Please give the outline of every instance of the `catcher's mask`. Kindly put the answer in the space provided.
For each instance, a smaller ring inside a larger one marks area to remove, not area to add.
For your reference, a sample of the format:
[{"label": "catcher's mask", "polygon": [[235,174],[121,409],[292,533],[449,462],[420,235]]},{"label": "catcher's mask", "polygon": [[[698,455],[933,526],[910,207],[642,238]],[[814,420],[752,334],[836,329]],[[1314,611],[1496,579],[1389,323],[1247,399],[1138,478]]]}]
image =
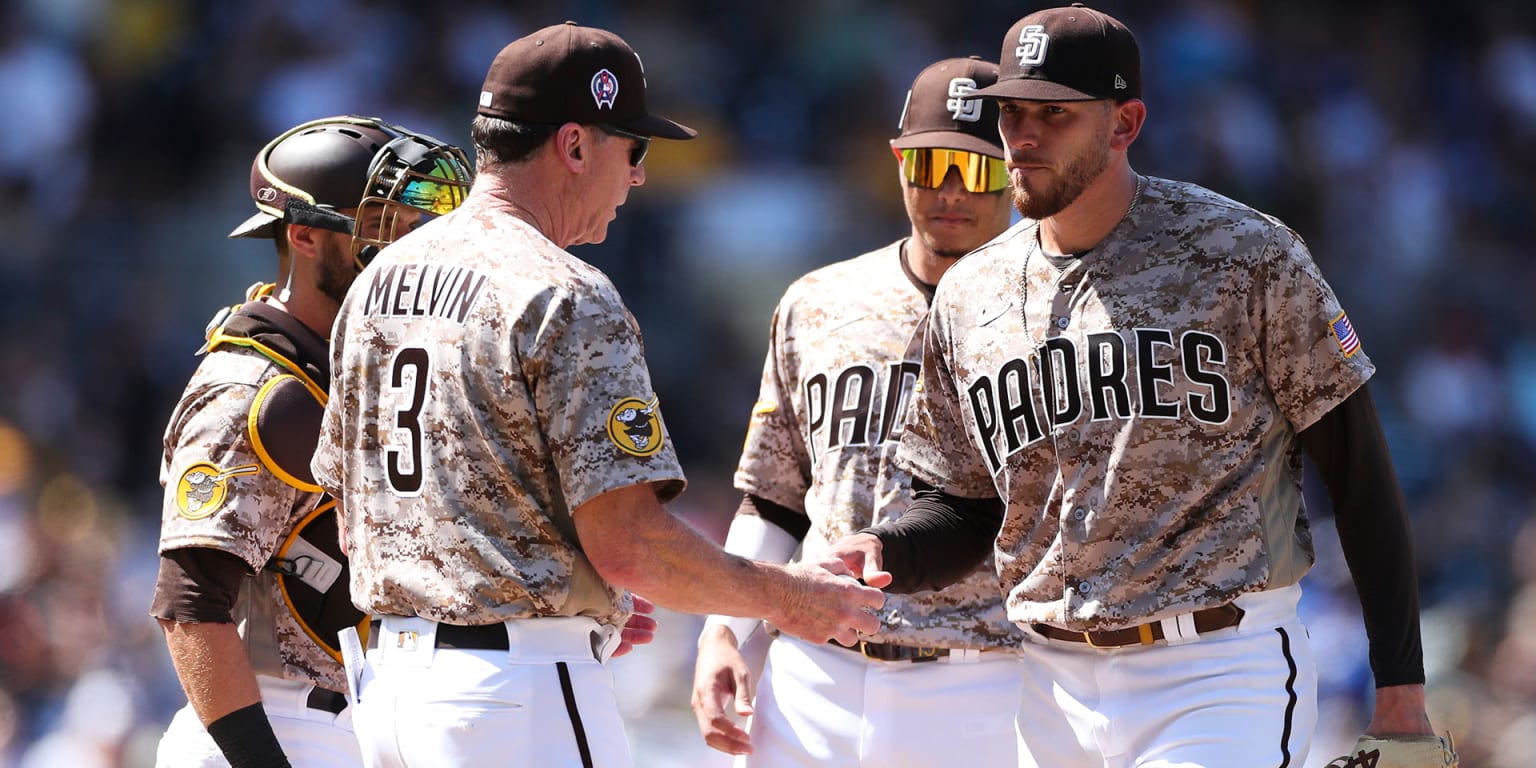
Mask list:
[{"label": "catcher's mask", "polygon": [[462,203],[472,180],[467,158],[461,149],[428,136],[385,124],[385,128],[400,132],[374,156],[369,166],[366,189],[359,204],[352,244],[353,256],[360,271],[376,256],[379,249],[428,220],[452,211]]},{"label": "catcher's mask", "polygon": [[[229,237],[275,237],[280,223],[301,224],[353,236],[351,251],[359,270],[384,246],[428,219],[452,210],[464,199],[473,176],[463,151],[431,137],[373,117],[348,115],[318,119],[296,126],[270,141],[253,160],[250,192],[259,212],[231,232]],[[357,209],[356,218],[340,212],[346,209]]]}]

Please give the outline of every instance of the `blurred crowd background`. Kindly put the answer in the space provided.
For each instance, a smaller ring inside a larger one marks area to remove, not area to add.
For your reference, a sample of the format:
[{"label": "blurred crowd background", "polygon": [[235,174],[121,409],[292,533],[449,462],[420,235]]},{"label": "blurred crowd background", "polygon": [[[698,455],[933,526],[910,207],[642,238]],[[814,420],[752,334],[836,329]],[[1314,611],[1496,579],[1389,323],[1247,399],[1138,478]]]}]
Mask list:
[{"label": "blurred crowd background", "polygon": [[[5,0],[0,3],[0,618],[0,766],[149,766],[159,732],[183,699],[148,604],[155,571],[162,427],[192,368],[207,318],[275,270],[270,246],[223,236],[251,211],[246,176],[255,150],[289,125],[326,114],[373,113],[465,146],[483,71],[504,43],[566,18],[619,31],[643,56],[653,108],[701,130],[697,142],[659,142],[606,243],[576,250],[613,277],[643,327],[653,376],[692,486],[674,508],[712,535],[722,536],[736,497],[729,484],[757,384],[773,302],[798,273],[881,246],[908,231],[887,140],[894,136],[907,83],[937,58],[975,53],[995,60],[1010,23],[1043,4],[978,0],[782,0],[770,4],[619,0],[405,2],[401,0]],[[1466,766],[1528,766],[1536,749],[1536,421],[1536,205],[1536,6],[1525,0],[1320,1],[1123,0],[1099,5],[1129,23],[1142,45],[1150,117],[1131,159],[1140,172],[1195,181],[1279,216],[1305,236],[1380,370],[1372,385],[1415,522],[1432,718],[1456,733]],[[1342,752],[1368,720],[1371,686],[1357,604],[1318,482],[1308,484],[1320,551],[1303,606],[1322,663],[1323,715],[1312,766]],[[696,618],[665,613],[659,641],[615,663],[639,766],[718,766],[700,742],[687,706]]]}]

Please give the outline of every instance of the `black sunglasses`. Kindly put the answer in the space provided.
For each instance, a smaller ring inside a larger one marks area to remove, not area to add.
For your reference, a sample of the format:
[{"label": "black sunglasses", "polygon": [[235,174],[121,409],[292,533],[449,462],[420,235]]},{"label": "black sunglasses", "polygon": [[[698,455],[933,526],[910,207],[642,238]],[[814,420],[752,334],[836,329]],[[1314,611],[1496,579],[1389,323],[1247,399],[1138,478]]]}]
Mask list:
[{"label": "black sunglasses", "polygon": [[630,151],[630,163],[632,167],[638,167],[642,163],[648,152],[652,137],[637,134],[607,123],[597,123],[596,126],[610,136],[625,138],[633,140],[637,143]]}]

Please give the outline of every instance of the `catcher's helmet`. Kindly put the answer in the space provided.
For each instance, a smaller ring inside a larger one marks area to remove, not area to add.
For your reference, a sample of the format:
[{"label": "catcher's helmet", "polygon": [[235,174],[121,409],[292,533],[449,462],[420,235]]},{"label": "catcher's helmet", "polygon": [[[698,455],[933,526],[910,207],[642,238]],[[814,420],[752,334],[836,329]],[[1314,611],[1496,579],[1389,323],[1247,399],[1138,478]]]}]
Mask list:
[{"label": "catcher's helmet", "polygon": [[[455,146],[372,117],[349,115],[318,119],[296,126],[268,143],[252,162],[250,190],[258,212],[232,231],[228,237],[275,237],[279,223],[297,223],[353,235],[353,253],[361,266],[379,248],[410,229],[424,215],[436,215],[453,210],[462,200],[472,178],[465,154]],[[339,211],[358,208],[356,219]],[[378,215],[370,217],[365,212],[376,209]],[[369,223],[358,228],[358,219]]]}]

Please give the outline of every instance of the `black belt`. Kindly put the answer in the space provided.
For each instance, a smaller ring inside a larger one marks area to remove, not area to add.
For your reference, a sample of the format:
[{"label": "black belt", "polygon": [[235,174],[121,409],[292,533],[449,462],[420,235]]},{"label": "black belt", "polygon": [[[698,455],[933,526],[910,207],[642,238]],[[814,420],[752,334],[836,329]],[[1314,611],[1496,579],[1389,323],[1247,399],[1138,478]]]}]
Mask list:
[{"label": "black belt", "polygon": [[[1033,630],[1050,639],[1072,642],[1085,643],[1096,648],[1115,648],[1128,646],[1149,645],[1165,639],[1161,622],[1152,622],[1116,630],[1088,631],[1077,631],[1065,629],[1046,624],[1035,623],[1030,625]],[[1196,611],[1192,614],[1195,631],[1206,633],[1235,626],[1240,622],[1245,613],[1242,608],[1230,603],[1222,606]]]},{"label": "black belt", "polygon": [[312,687],[307,697],[307,706],[311,709],[327,712],[333,714],[339,714],[347,707],[347,700],[343,694],[320,687]]},{"label": "black belt", "polygon": [[[501,623],[475,626],[468,626],[440,623],[436,624],[436,648],[443,649],[482,650],[510,650],[507,626]],[[381,631],[380,622],[375,621],[369,634],[368,648],[376,648]]]},{"label": "black belt", "polygon": [[476,626],[465,626],[439,623],[436,629],[436,647],[440,649],[487,650],[510,650],[507,625],[501,623]]},{"label": "black belt", "polygon": [[860,640],[857,646],[849,647],[833,642],[829,643],[838,648],[857,652],[870,659],[889,662],[902,661],[917,663],[934,661],[950,656],[950,648],[909,646],[904,645],[877,643]]}]

